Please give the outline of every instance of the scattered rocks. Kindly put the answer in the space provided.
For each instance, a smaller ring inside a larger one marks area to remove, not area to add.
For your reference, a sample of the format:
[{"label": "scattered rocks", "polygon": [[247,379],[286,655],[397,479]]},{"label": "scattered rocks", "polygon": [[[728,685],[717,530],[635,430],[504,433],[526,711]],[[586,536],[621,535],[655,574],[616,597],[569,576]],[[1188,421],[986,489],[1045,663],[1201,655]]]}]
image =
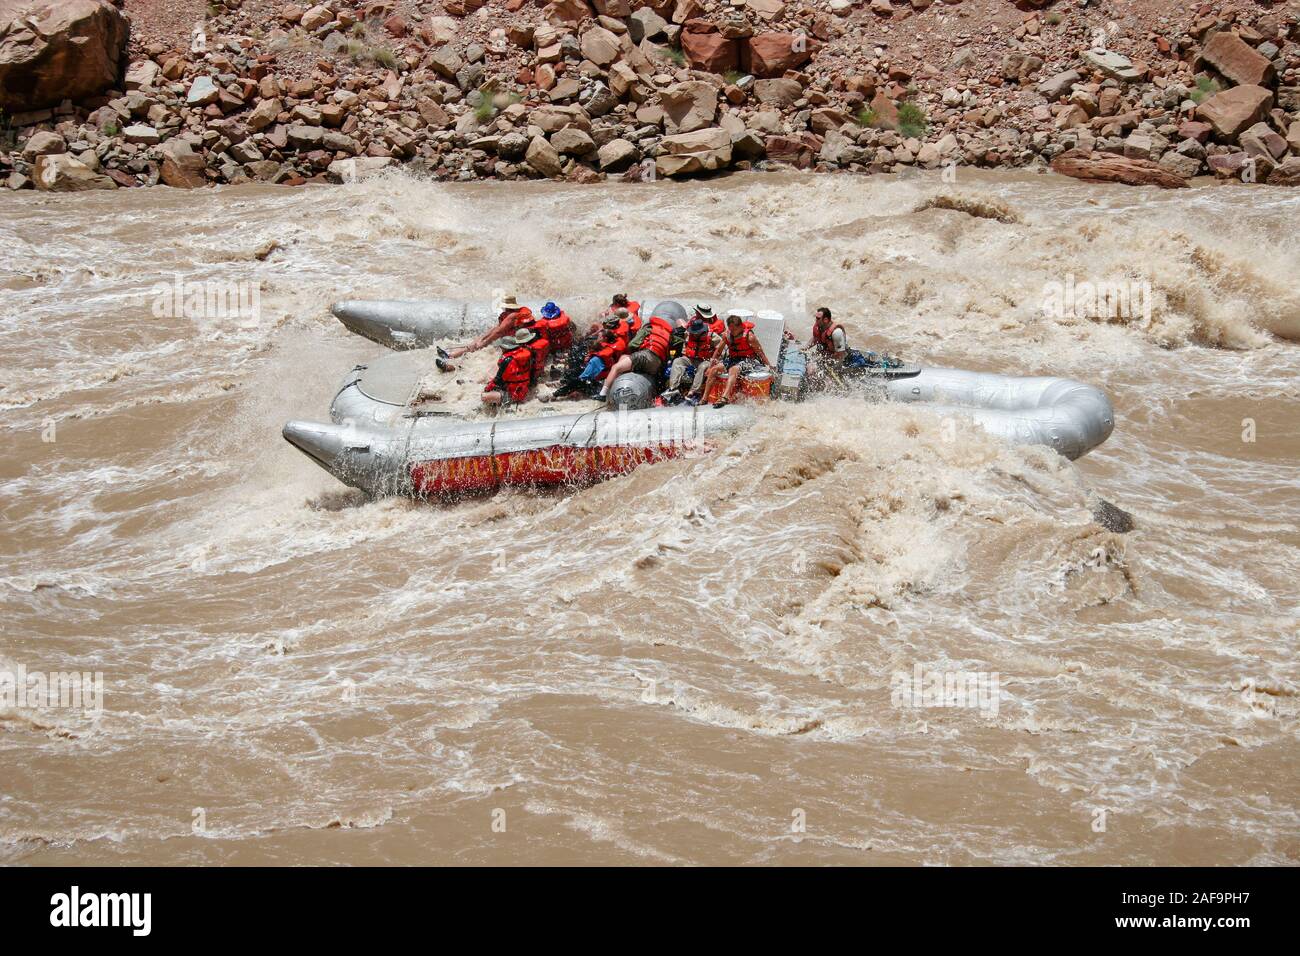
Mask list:
[{"label": "scattered rocks", "polygon": [[[1076,6],[1059,3],[1044,17],[1039,0],[1018,0],[1022,15],[1000,0],[882,0],[799,5],[779,0],[556,0],[543,6],[508,0],[502,10],[478,0],[451,0],[425,14],[409,0],[333,1],[269,8],[270,0],[218,0],[207,12],[205,50],[192,49],[187,26],[170,39],[137,35],[109,78],[81,99],[24,100],[5,113],[15,135],[0,144],[0,176],[10,188],[35,188],[40,157],[66,155],[81,165],[45,164],[61,182],[99,177],[94,188],[163,183],[189,188],[213,183],[347,181],[408,161],[438,179],[550,177],[585,183],[613,175],[639,179],[638,162],[666,177],[779,165],[869,173],[957,165],[1041,168],[1050,163],[1083,178],[1172,186],[1204,173],[1249,182],[1290,183],[1300,154],[1300,15],[1229,7],[1168,16],[1138,10],[1105,49],[1091,49],[1093,25]],[[13,49],[37,45],[29,24],[11,13],[17,0],[0,0],[0,71],[12,66]],[[108,8],[121,17],[109,0],[69,0],[58,7]]]}]

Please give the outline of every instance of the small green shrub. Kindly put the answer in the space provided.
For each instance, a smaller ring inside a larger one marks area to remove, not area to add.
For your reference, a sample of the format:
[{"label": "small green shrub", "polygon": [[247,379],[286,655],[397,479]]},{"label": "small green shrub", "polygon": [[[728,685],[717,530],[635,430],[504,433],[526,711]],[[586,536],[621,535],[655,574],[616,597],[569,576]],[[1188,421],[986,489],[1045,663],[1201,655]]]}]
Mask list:
[{"label": "small green shrub", "polygon": [[1194,103],[1199,104],[1208,97],[1220,92],[1221,88],[1218,82],[1208,76],[1202,75],[1196,78],[1196,89],[1191,92],[1190,97]]},{"label": "small green shrub", "polygon": [[877,122],[877,115],[875,111],[868,106],[864,106],[858,113],[856,117],[857,123],[864,127],[874,127]]},{"label": "small green shrub", "polygon": [[358,65],[376,65],[391,69],[397,65],[397,58],[393,51],[386,47],[374,47],[360,40],[348,40],[340,49],[340,53]]},{"label": "small green shrub", "polygon": [[904,137],[913,138],[920,138],[924,136],[928,128],[928,119],[923,109],[917,104],[910,102],[901,103],[898,110],[899,120],[899,131]]},{"label": "small green shrub", "polygon": [[678,48],[666,48],[665,55],[678,66],[685,66],[686,60],[684,52]]}]

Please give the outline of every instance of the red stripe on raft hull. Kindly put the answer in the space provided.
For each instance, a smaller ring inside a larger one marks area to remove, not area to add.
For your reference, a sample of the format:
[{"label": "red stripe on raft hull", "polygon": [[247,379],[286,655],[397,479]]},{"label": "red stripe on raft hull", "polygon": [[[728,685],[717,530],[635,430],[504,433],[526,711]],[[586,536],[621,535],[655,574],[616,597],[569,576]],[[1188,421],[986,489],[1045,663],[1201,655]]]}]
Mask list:
[{"label": "red stripe on raft hull", "polygon": [[425,461],[411,465],[411,476],[416,493],[424,496],[491,490],[501,486],[553,486],[594,482],[627,473],[639,465],[678,457],[694,446],[680,442],[653,446],[609,446],[585,448],[558,445],[536,450],[466,458]]}]

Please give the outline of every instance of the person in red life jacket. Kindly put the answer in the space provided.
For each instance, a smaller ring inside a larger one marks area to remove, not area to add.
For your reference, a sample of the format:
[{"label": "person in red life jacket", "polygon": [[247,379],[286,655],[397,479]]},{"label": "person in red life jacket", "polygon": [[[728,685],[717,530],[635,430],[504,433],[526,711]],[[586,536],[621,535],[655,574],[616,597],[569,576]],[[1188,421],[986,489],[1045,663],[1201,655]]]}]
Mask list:
[{"label": "person in red life jacket", "polygon": [[816,310],[812,332],[811,343],[816,357],[823,359],[831,359],[841,364],[848,354],[848,346],[843,325],[834,321],[830,308],[822,307]]},{"label": "person in red life jacket", "polygon": [[541,319],[538,324],[545,325],[545,334],[550,344],[550,353],[552,360],[561,364],[560,377],[567,377],[582,368],[584,364],[584,350],[581,344],[576,342],[574,332],[574,325],[570,317],[554,302],[549,301],[541,308]]},{"label": "person in red life jacket", "polygon": [[659,316],[652,316],[628,344],[629,353],[618,359],[606,378],[597,399],[604,400],[620,375],[630,371],[646,376],[657,390],[667,361],[674,331],[673,323]]},{"label": "person in red life jacket", "polygon": [[619,293],[612,297],[611,304],[602,311],[588,333],[591,334],[597,332],[597,325],[612,316],[619,315],[621,310],[626,310],[629,329],[629,338],[635,335],[641,329],[640,302],[630,301],[625,293]]},{"label": "person in red life jacket", "polygon": [[693,392],[686,400],[691,404],[698,404],[701,394],[707,394],[713,382],[725,371],[727,379],[723,395],[714,405],[715,409],[725,407],[733,400],[736,383],[741,374],[771,364],[753,331],[754,323],[743,321],[740,316],[732,314],[727,317],[725,333],[713,353],[712,362],[706,375],[702,393]]},{"label": "person in red life jacket", "polygon": [[[446,358],[455,359],[469,353],[477,351],[498,340],[513,333],[522,325],[532,320],[533,314],[529,308],[519,306],[514,295],[506,297],[501,304],[501,310],[495,326],[472,341],[469,345],[454,349],[447,353]],[[450,366],[443,368],[445,362],[438,362],[439,368],[446,372],[454,369]]]},{"label": "person in red life jacket", "polygon": [[613,328],[624,342],[626,351],[626,343],[634,337],[630,312],[626,309],[620,308],[600,318],[588,334],[588,338],[597,337],[602,329]]},{"label": "person in red life jacket", "polygon": [[683,382],[689,377],[691,381],[691,392],[699,391],[702,387],[713,354],[721,337],[714,332],[706,319],[700,315],[698,306],[696,312],[686,327],[680,354],[672,361],[667,391],[662,395],[667,403],[679,399]]},{"label": "person in red life jacket", "polygon": [[707,305],[701,304],[697,304],[694,308],[692,318],[698,318],[704,321],[709,327],[711,333],[715,335],[720,336],[725,333],[725,323],[721,318],[717,316],[713,308]]},{"label": "person in red life jacket", "polygon": [[547,361],[550,354],[550,342],[546,334],[549,329],[545,322],[534,322],[521,328],[521,331],[528,331],[533,333],[532,339],[527,343],[527,347],[534,353],[532,385],[538,384],[543,378]]},{"label": "person in red life jacket", "polygon": [[482,398],[484,404],[493,406],[524,402],[527,398],[532,383],[534,352],[528,346],[535,337],[531,330],[523,329],[513,335],[500,337],[496,340],[502,351],[495,375],[485,388]]}]

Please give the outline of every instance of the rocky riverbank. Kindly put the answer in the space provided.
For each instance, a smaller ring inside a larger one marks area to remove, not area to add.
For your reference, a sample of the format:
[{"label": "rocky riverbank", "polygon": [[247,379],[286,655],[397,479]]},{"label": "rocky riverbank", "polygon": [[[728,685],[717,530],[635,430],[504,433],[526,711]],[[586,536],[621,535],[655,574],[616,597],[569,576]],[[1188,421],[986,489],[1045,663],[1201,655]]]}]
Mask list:
[{"label": "rocky riverbank", "polygon": [[187,188],[223,183],[341,181],[403,163],[439,179],[646,179],[779,166],[867,173],[963,166],[1052,168],[1086,179],[1177,186],[1196,176],[1282,185],[1300,184],[1300,11],[1293,5],[1233,1],[1194,9],[1167,0],[828,0],[654,0],[558,0],[332,1],[315,6],[244,0],[211,3],[0,0],[0,178],[12,189],[81,190],[164,184]]}]

